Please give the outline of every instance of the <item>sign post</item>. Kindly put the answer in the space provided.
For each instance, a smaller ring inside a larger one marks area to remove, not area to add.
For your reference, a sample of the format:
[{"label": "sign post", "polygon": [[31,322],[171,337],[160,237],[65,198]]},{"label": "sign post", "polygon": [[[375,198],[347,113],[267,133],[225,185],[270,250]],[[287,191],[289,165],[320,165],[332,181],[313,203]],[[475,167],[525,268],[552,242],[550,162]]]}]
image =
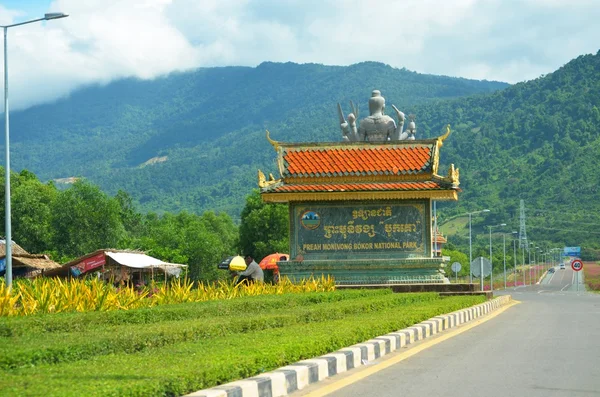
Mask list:
[{"label": "sign post", "polygon": [[571,266],[573,270],[574,271],[575,271],[577,275],[577,291],[579,291],[579,287],[580,279],[579,273],[583,268],[583,264],[581,260],[579,259],[575,259],[571,262]]},{"label": "sign post", "polygon": [[454,262],[453,264],[452,262],[451,268],[455,273],[455,282],[457,282],[457,275],[458,273],[461,269],[461,264],[458,262]]},{"label": "sign post", "polygon": [[484,278],[491,274],[491,269],[492,265],[489,259],[483,257],[479,257],[474,259],[471,263],[471,267],[472,275],[476,277],[480,277],[480,285],[481,291],[484,291]]}]

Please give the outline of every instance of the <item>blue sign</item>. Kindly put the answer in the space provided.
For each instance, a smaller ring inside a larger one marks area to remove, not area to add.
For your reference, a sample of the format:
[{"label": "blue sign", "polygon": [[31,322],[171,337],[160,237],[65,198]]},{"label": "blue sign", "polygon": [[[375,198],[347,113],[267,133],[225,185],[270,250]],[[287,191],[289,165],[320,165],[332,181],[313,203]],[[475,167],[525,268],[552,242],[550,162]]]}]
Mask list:
[{"label": "blue sign", "polygon": [[579,257],[581,253],[581,247],[564,247],[564,256]]},{"label": "blue sign", "polygon": [[3,273],[5,271],[6,265],[6,258],[2,258],[1,260],[0,258],[0,273]]}]

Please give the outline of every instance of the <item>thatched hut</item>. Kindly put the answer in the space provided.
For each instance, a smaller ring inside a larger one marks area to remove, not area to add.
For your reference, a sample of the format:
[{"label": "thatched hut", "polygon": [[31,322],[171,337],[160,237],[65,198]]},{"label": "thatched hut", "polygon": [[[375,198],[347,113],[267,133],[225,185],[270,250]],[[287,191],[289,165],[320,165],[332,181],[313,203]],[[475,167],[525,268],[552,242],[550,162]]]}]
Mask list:
[{"label": "thatched hut", "polygon": [[[48,270],[59,268],[61,265],[53,261],[46,255],[42,254],[31,254],[13,241],[11,246],[12,250],[12,270],[13,278],[32,278],[44,275]],[[5,274],[6,254],[6,239],[0,239],[0,276]]]}]

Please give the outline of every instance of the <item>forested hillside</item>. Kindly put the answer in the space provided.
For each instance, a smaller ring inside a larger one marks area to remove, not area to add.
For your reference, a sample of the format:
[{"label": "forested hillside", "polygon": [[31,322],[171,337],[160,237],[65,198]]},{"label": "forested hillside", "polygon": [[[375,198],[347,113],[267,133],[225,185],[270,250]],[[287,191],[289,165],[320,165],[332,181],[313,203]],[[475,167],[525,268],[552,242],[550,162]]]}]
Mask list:
[{"label": "forested hillside", "polygon": [[525,200],[528,236],[535,242],[550,241],[600,248],[600,204],[599,195],[600,175],[597,170],[600,158],[600,53],[593,55],[580,56],[555,72],[533,81],[517,84],[499,92],[488,95],[419,105],[416,111],[426,129],[436,131],[449,121],[454,125],[454,133],[442,150],[444,163],[454,163],[460,167],[462,193],[459,203],[440,207],[447,217],[469,210],[489,208],[493,211],[488,218],[474,221],[489,224],[508,223],[507,229],[519,230],[519,199]]},{"label": "forested hillside", "polygon": [[[203,69],[150,81],[125,80],[102,87],[89,87],[62,101],[15,113],[12,119],[14,167],[31,169],[44,180],[74,176],[86,177],[112,195],[120,188],[130,193],[143,210],[175,212],[185,209],[199,213],[207,209],[238,215],[250,190],[256,186],[256,169],[275,173],[275,153],[264,137],[264,129],[270,129],[273,139],[285,141],[338,141],[340,134],[335,106],[340,101],[348,113],[348,100],[360,103],[362,116],[367,114],[366,102],[373,88],[380,88],[388,103],[417,116],[418,139],[441,135],[444,125],[451,124],[453,133],[442,148],[442,171],[452,162],[461,169],[461,193],[459,203],[440,203],[440,221],[467,211],[491,208],[489,217],[474,220],[475,225],[507,223],[507,231],[518,230],[519,199],[526,200],[529,238],[538,242],[599,247],[600,202],[597,198],[600,176],[596,170],[600,153],[600,53],[578,57],[553,73],[516,85],[423,75],[372,62],[345,67],[265,63],[255,68],[236,67]],[[468,243],[464,234],[451,240],[460,245]],[[142,167],[150,158],[156,161]]]},{"label": "forested hillside", "polygon": [[[340,137],[336,107],[340,101],[348,112],[348,101],[360,102],[362,116],[367,114],[366,103],[372,89],[379,88],[390,103],[408,111],[413,106],[433,99],[458,97],[506,88],[507,84],[418,74],[377,63],[368,62],[346,67],[332,66],[264,63],[255,68],[241,67],[208,68],[149,81],[124,80],[101,87],[89,87],[53,104],[44,105],[11,114],[11,142],[13,170],[29,169],[43,180],[72,177],[85,177],[113,195],[121,188],[129,193],[143,210],[177,212],[184,209],[198,213],[208,209],[222,211],[238,216],[243,206],[245,197],[256,184],[256,168],[273,169],[274,151],[265,138],[265,129],[269,129],[274,139],[292,141],[337,141]],[[423,137],[431,135],[423,130]]]}]

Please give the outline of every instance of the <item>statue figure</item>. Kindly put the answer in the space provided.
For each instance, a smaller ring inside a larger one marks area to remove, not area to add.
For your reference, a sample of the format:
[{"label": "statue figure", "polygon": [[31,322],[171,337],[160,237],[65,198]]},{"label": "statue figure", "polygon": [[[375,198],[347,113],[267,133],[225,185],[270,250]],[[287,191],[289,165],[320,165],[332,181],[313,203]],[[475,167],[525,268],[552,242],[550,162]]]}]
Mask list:
[{"label": "statue figure", "polygon": [[416,126],[415,121],[416,117],[414,114],[410,114],[409,117],[410,121],[406,132],[404,133],[408,136],[407,137],[406,139],[411,140],[415,140],[416,128]]},{"label": "statue figure", "polygon": [[358,104],[355,109],[353,102],[350,100],[350,105],[352,112],[348,116],[348,121],[344,120],[343,112],[340,104],[337,105],[338,109],[338,114],[342,131],[343,141],[358,141],[358,134],[355,121],[358,116]]},{"label": "statue figure", "polygon": [[344,141],[362,141],[381,142],[414,139],[414,132],[416,132],[414,125],[414,119],[411,123],[412,129],[408,132],[403,132],[405,116],[402,112],[393,105],[392,106],[396,113],[398,118],[398,124],[389,116],[385,115],[384,111],[385,107],[385,99],[381,95],[380,90],[374,90],[369,101],[369,108],[370,116],[364,118],[360,121],[358,130],[356,126],[356,119],[358,116],[358,107],[355,108],[351,101],[352,112],[348,116],[348,121],[345,120],[340,106],[338,103],[338,113]]}]

